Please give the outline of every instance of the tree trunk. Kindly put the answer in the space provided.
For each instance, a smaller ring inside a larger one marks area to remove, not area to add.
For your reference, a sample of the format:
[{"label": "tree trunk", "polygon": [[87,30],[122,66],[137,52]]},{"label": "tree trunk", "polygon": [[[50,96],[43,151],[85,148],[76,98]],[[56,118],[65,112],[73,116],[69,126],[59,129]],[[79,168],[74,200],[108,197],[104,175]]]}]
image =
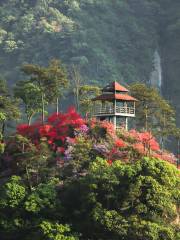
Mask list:
[{"label": "tree trunk", "polygon": [[77,111],[79,111],[79,88],[80,87],[76,86],[75,85],[74,94],[75,103]]},{"label": "tree trunk", "polygon": [[5,121],[3,121],[2,124],[1,132],[2,136],[4,136],[5,130]]},{"label": "tree trunk", "polygon": [[77,105],[77,110],[79,113],[79,86],[77,89],[77,99],[76,97]]},{"label": "tree trunk", "polygon": [[28,125],[30,126],[31,125],[32,117],[35,115],[33,114],[32,114],[26,118],[28,118]]},{"label": "tree trunk", "polygon": [[45,116],[45,107],[44,98],[44,94],[43,92],[41,96],[42,106],[42,124],[44,124]]},{"label": "tree trunk", "polygon": [[60,113],[59,112],[59,98],[57,96],[56,103],[56,114]]},{"label": "tree trunk", "polygon": [[164,136],[162,136],[161,139],[161,148],[163,152],[164,150]]},{"label": "tree trunk", "polygon": [[180,159],[180,139],[178,139],[177,142],[177,169],[179,167]]},{"label": "tree trunk", "polygon": [[146,111],[145,118],[145,130],[148,131],[148,115]]},{"label": "tree trunk", "polygon": [[30,177],[29,172],[27,165],[26,166],[26,173],[27,179],[29,186],[30,191],[32,191],[32,186]]}]

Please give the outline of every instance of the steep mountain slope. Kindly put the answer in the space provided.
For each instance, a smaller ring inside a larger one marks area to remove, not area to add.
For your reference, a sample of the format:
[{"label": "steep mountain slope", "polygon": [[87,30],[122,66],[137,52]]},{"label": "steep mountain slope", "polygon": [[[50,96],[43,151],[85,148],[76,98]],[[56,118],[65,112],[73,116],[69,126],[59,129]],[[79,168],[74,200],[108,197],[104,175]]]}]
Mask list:
[{"label": "steep mountain slope", "polygon": [[179,105],[180,99],[180,82],[179,78],[180,74],[180,40],[179,42],[180,36],[180,2],[178,1],[174,1],[172,5],[170,2],[172,1],[168,1],[168,4],[164,5],[164,13],[162,19],[160,23],[160,41],[159,46],[160,44],[161,49],[163,64],[163,79],[164,83],[163,90],[164,96],[172,102],[177,111],[178,115],[177,119],[179,124],[180,124],[180,103]]},{"label": "steep mountain slope", "polygon": [[[107,0],[23,0],[2,0],[0,8],[0,14],[1,18],[0,27],[0,72],[4,76],[12,83],[20,78],[19,73],[19,67],[25,62],[30,62],[42,64],[46,64],[48,60],[54,57],[61,58],[67,65],[74,64],[79,66],[82,75],[88,82],[97,82],[102,85],[107,82],[113,80],[119,80],[129,83],[133,81],[140,81],[149,82],[150,74],[153,70],[153,57],[156,50],[160,53],[163,72],[163,91],[169,100],[178,105],[180,86],[177,88],[179,72],[180,46],[179,40],[180,34],[180,4],[178,0],[171,1],[169,0],[115,0],[111,1]],[[168,87],[171,82],[171,88]]]}]

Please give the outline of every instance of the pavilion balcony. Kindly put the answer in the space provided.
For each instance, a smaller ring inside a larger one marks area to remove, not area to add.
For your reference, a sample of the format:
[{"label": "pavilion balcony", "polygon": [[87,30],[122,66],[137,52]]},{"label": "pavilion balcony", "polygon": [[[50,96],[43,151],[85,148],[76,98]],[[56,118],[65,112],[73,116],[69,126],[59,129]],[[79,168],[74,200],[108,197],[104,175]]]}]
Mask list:
[{"label": "pavilion balcony", "polygon": [[112,115],[130,117],[135,117],[135,108],[133,107],[121,107],[118,106],[114,107],[98,107],[94,109],[93,114],[95,116],[107,116]]}]

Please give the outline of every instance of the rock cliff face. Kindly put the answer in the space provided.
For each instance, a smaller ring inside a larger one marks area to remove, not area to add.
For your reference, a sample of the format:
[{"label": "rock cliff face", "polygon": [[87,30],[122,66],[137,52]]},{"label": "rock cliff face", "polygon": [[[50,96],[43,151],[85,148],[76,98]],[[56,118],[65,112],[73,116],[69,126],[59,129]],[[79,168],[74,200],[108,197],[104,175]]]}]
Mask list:
[{"label": "rock cliff face", "polygon": [[180,96],[180,85],[179,81],[180,71],[180,0],[115,0],[111,1],[107,0],[64,0],[60,1],[44,0],[27,0],[23,1],[15,0],[2,0],[0,7],[0,70],[1,76],[7,78],[11,84],[22,77],[18,68],[24,63],[29,62],[46,65],[50,58],[59,58],[68,65],[74,64],[78,66],[84,79],[92,83],[96,83],[103,85],[110,81],[117,80],[128,84],[134,81],[139,81],[153,84],[161,88],[164,96],[172,102],[180,114],[180,108],[179,104]]},{"label": "rock cliff face", "polygon": [[153,69],[150,75],[150,85],[160,90],[161,93],[162,87],[162,70],[161,57],[158,51],[159,50],[155,50],[154,54],[153,65]]},{"label": "rock cliff face", "polygon": [[163,12],[162,17],[159,21],[159,34],[160,36],[159,45],[161,49],[162,64],[163,80],[163,86],[162,88],[164,96],[171,102],[177,111],[177,122],[180,127],[180,40],[180,1],[175,1],[170,3],[170,1],[163,5],[163,0],[160,5],[163,6],[164,14]]},{"label": "rock cliff face", "polygon": [[177,112],[177,122],[180,127],[180,56],[176,52],[180,52],[180,44],[175,42],[172,37],[172,41],[170,44],[170,42],[164,45],[163,50],[163,94],[165,97],[167,99],[172,103]]}]

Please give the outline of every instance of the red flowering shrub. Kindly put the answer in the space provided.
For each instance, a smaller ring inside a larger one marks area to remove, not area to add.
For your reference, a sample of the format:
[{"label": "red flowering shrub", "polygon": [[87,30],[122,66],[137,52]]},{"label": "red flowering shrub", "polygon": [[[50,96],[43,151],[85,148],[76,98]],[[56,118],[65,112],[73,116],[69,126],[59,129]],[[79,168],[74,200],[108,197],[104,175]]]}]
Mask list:
[{"label": "red flowering shrub", "polygon": [[105,129],[110,136],[115,137],[116,136],[116,132],[113,124],[107,121],[101,121],[100,123],[100,127]]},{"label": "red flowering shrub", "polygon": [[161,159],[166,161],[172,164],[176,164],[177,162],[177,160],[174,154],[170,153],[166,151],[164,151],[160,153],[155,153],[154,152],[153,157]]},{"label": "red flowering shrub", "polygon": [[114,139],[116,139],[117,138],[115,129],[113,124],[107,121],[101,121],[93,118],[87,122],[87,125],[89,129],[89,134],[91,137],[96,139],[96,141],[98,141],[102,139],[106,140],[109,136],[110,137]]},{"label": "red flowering shrub", "polygon": [[23,136],[26,136],[28,138],[37,138],[39,135],[39,129],[41,125],[40,123],[36,123],[30,126],[26,124],[22,124],[18,126],[17,127],[17,133]]},{"label": "red flowering shrub", "polygon": [[96,156],[103,156],[107,160],[109,165],[116,160],[121,160],[125,162],[129,161],[130,162],[134,161],[144,156],[144,155],[159,158],[174,164],[176,163],[176,159],[174,155],[166,152],[161,152],[159,144],[150,132],[139,132],[133,129],[129,132],[122,128],[116,133],[115,129],[113,124],[106,121],[99,121],[95,119],[91,119],[86,125],[86,121],[76,112],[74,108],[71,108],[65,113],[52,114],[47,120],[46,124],[43,125],[38,122],[30,126],[25,124],[19,125],[17,128],[17,133],[30,139],[37,147],[41,139],[45,139],[51,147],[52,150],[56,152],[57,156],[62,160],[62,158],[73,159],[73,155],[71,150],[76,147],[77,143],[78,136],[84,136],[83,140],[84,139],[89,140],[93,140],[94,145],[92,151]]},{"label": "red flowering shrub", "polygon": [[96,118],[91,118],[93,119],[89,119],[91,120],[88,122],[91,129],[95,127],[97,125],[97,121]]},{"label": "red flowering shrub", "polygon": [[121,139],[117,139],[115,142],[115,146],[119,148],[123,148],[126,147],[126,143]]},{"label": "red flowering shrub", "polygon": [[45,124],[47,125],[40,126],[39,131],[40,136],[44,137],[42,136],[48,136],[48,135],[52,128],[52,125],[51,125]]},{"label": "red flowering shrub", "polygon": [[137,143],[136,143],[132,145],[135,150],[141,154],[144,154],[145,153],[145,149],[143,143],[139,142]]},{"label": "red flowering shrub", "polygon": [[57,147],[57,152],[61,154],[63,154],[65,152],[65,148],[63,147]]},{"label": "red flowering shrub", "polygon": [[74,137],[74,129],[78,129],[79,128],[83,125],[85,124],[85,120],[82,119],[80,115],[76,112],[74,108],[69,108],[69,110],[65,113],[52,114],[48,119],[46,124],[44,125],[37,123],[34,124],[30,126],[25,124],[19,125],[17,128],[17,133],[23,136],[25,136],[32,140],[32,142],[37,143],[39,142],[41,138],[46,137],[49,144],[54,148],[54,147],[63,146],[65,143],[67,137]]},{"label": "red flowering shrub", "polygon": [[18,125],[17,128],[17,132],[21,135],[28,135],[30,127],[28,124],[20,124],[22,125]]},{"label": "red flowering shrub", "polygon": [[111,160],[107,160],[107,163],[110,165],[112,165],[113,161]]},{"label": "red flowering shrub", "polygon": [[149,152],[150,150],[153,151],[159,151],[160,149],[159,143],[156,140],[153,136],[151,132],[137,132],[137,131],[133,129],[134,130],[129,131],[130,137],[134,139],[135,141],[136,142],[132,145],[137,149],[139,148],[139,149],[141,153],[145,153],[148,149]]},{"label": "red flowering shrub", "polygon": [[128,133],[128,137],[130,137],[134,140],[136,141],[140,141],[140,133],[138,132],[134,129],[130,130]]},{"label": "red flowering shrub", "polygon": [[140,141],[141,142],[143,143],[145,147],[151,149],[153,151],[159,151],[160,149],[160,147],[158,143],[155,138],[154,138],[150,132],[141,132],[143,133],[139,133],[139,137]]}]

